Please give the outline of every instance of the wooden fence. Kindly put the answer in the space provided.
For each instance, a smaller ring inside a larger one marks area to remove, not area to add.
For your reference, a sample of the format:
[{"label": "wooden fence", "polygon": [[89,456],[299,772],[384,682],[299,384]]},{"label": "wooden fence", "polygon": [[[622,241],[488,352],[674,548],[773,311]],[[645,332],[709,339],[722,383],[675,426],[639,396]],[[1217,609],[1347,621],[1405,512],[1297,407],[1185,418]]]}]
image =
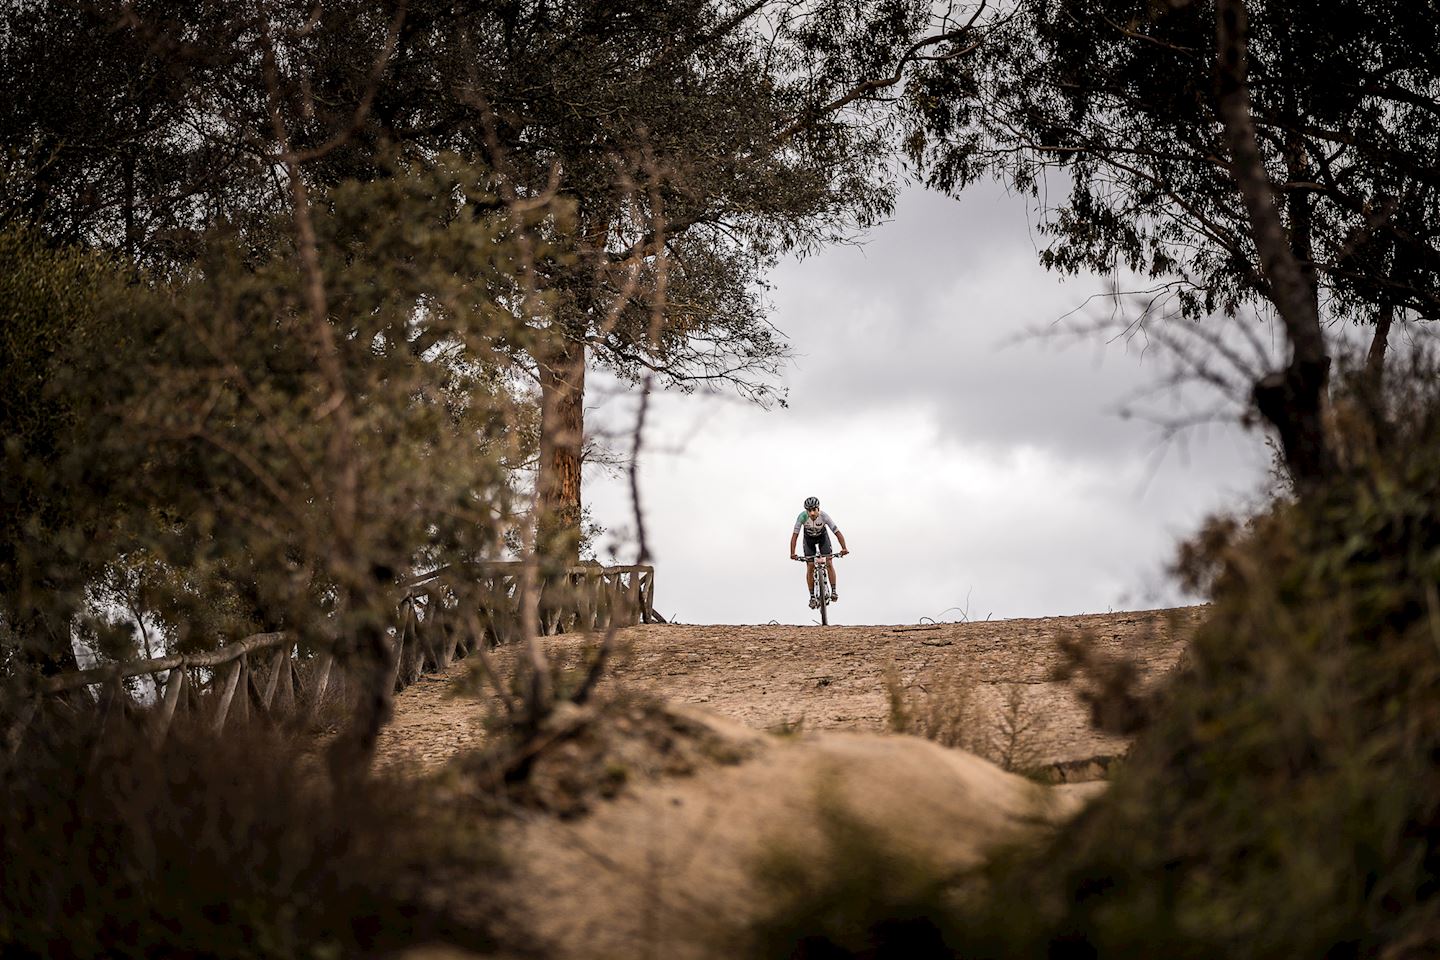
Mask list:
[{"label": "wooden fence", "polygon": [[[95,703],[103,725],[113,713],[143,713],[154,737],[162,741],[179,715],[210,724],[216,732],[255,716],[316,718],[326,701],[337,699],[344,678],[329,650],[308,651],[290,633],[261,633],[208,652],[110,664],[42,679],[6,734],[6,746],[13,754],[44,698],[87,697],[98,687]],[[397,692],[427,673],[440,672],[475,649],[477,644],[496,645],[517,640],[520,633],[519,587],[521,563],[487,563],[464,570],[465,580],[478,585],[478,604],[462,609],[448,583],[457,572],[445,568],[409,580],[394,633],[395,652],[392,681]],[[654,611],[654,567],[579,565],[547,580],[540,596],[540,632],[547,634],[663,621]],[[140,704],[132,696],[126,681],[151,676],[157,696],[153,704]]]}]

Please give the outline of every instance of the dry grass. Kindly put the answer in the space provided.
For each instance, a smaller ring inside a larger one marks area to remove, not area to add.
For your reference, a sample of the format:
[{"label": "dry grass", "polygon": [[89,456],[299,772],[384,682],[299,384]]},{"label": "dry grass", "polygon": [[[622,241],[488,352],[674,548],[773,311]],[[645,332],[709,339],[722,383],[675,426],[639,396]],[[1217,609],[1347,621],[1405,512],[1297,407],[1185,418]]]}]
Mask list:
[{"label": "dry grass", "polygon": [[1048,728],[1046,717],[1027,697],[1025,683],[984,683],[964,665],[935,670],[907,685],[896,669],[887,670],[885,681],[889,710],[889,727],[892,732],[923,737],[947,747],[965,750],[987,759],[1008,771],[1024,772],[1039,765]]}]

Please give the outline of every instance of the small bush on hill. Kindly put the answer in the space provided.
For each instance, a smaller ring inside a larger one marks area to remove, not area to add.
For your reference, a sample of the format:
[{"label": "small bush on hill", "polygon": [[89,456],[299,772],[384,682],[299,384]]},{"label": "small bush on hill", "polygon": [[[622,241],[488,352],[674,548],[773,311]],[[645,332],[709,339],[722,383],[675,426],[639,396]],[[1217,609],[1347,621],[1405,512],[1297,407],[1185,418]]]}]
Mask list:
[{"label": "small bush on hill", "polygon": [[461,782],[467,785],[466,795],[488,814],[502,815],[519,810],[542,811],[565,818],[587,813],[598,800],[616,797],[630,782],[662,776],[688,776],[705,767],[738,763],[750,754],[750,747],[730,741],[700,722],[652,695],[611,687],[582,705],[561,703],[534,732],[495,724],[487,747],[460,759],[454,766]]},{"label": "small bush on hill", "polygon": [[947,747],[962,749],[982,757],[1009,771],[1026,771],[1040,763],[1040,746],[1045,734],[1048,719],[1027,700],[1022,686],[1012,683],[984,690],[973,671],[963,665],[938,668],[908,687],[893,668],[885,676],[890,731],[927,738]]}]

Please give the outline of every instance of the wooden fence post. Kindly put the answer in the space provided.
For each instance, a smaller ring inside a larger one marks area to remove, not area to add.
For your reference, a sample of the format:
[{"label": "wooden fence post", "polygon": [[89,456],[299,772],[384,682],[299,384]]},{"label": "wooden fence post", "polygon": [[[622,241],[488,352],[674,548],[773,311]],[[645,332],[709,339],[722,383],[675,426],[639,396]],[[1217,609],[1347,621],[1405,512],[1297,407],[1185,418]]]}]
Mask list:
[{"label": "wooden fence post", "polygon": [[159,714],[156,718],[152,741],[158,746],[164,743],[182,693],[188,685],[188,676],[184,666],[171,668],[167,677],[164,696]]},{"label": "wooden fence post", "polygon": [[99,717],[97,725],[97,737],[102,735],[109,720],[110,714],[118,706],[123,711],[122,698],[127,696],[123,688],[121,677],[117,673],[103,682],[98,707]]},{"label": "wooden fence post", "polygon": [[316,675],[312,681],[311,688],[311,694],[312,699],[307,712],[307,721],[312,722],[318,717],[327,688],[333,664],[333,654],[327,650],[320,654],[316,668]]},{"label": "wooden fence post", "polygon": [[287,646],[284,650],[285,654],[283,661],[283,679],[279,682],[278,699],[278,708],[288,715],[296,708],[295,670],[296,671],[295,659],[290,656],[291,647]]},{"label": "wooden fence post", "polygon": [[630,572],[629,599],[629,607],[626,618],[626,625],[633,625],[639,623],[641,619],[642,601],[642,593],[641,574],[639,568],[635,568]]},{"label": "wooden fence post", "polygon": [[416,617],[413,600],[405,605],[406,609],[400,629],[397,633],[395,640],[395,648],[390,677],[390,687],[392,691],[400,689],[398,685],[407,638]]},{"label": "wooden fence post", "polygon": [[249,665],[249,658],[248,653],[239,657],[240,682],[238,692],[238,702],[235,706],[237,715],[236,719],[243,725],[249,722],[251,715],[251,707],[253,696],[253,673]]},{"label": "wooden fence post", "polygon": [[578,616],[577,628],[581,630],[588,631],[596,628],[596,617],[595,586],[597,582],[593,571],[587,568],[583,571],[577,600]]},{"label": "wooden fence post", "polygon": [[235,661],[226,679],[224,688],[212,726],[213,731],[217,734],[223,731],[228,713],[238,685],[241,678],[241,673],[243,666],[243,657]]},{"label": "wooden fence post", "polygon": [[15,720],[5,732],[5,746],[8,756],[14,757],[18,751],[23,737],[39,706],[39,695],[28,697],[26,702],[22,705]]},{"label": "wooden fence post", "polygon": [[283,646],[278,648],[275,655],[272,659],[272,665],[261,696],[261,705],[267,714],[273,712],[273,705],[282,669],[288,666],[290,652],[288,646]]},{"label": "wooden fence post", "polygon": [[602,572],[597,578],[595,595],[597,611],[596,616],[596,629],[606,628],[610,625],[611,609],[610,575]]},{"label": "wooden fence post", "polygon": [[460,650],[463,631],[458,628],[456,609],[448,613],[443,622],[443,634],[441,642],[441,662],[438,669],[442,672],[447,671],[456,658],[457,654]]},{"label": "wooden fence post", "polygon": [[416,617],[412,622],[410,641],[403,651],[404,655],[401,673],[403,680],[403,686],[408,686],[416,681],[423,670],[423,664],[432,611],[433,598],[429,598],[425,611],[425,617],[423,621]]}]

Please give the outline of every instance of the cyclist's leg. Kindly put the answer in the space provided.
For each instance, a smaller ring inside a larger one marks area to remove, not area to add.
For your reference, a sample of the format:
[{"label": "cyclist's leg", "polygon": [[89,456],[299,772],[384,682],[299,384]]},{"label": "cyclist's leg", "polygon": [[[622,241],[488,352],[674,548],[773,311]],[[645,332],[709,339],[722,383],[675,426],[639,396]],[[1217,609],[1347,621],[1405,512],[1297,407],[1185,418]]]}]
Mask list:
[{"label": "cyclist's leg", "polygon": [[807,561],[804,567],[807,596],[814,596],[816,567],[814,562],[811,558],[819,551],[819,540],[812,540],[808,535],[803,537],[804,541],[803,551]]},{"label": "cyclist's leg", "polygon": [[[828,530],[823,530],[820,540],[820,552],[829,555],[833,555],[834,551],[830,541]],[[826,565],[831,593],[835,592],[836,586],[835,568],[832,557],[825,561]]]}]

